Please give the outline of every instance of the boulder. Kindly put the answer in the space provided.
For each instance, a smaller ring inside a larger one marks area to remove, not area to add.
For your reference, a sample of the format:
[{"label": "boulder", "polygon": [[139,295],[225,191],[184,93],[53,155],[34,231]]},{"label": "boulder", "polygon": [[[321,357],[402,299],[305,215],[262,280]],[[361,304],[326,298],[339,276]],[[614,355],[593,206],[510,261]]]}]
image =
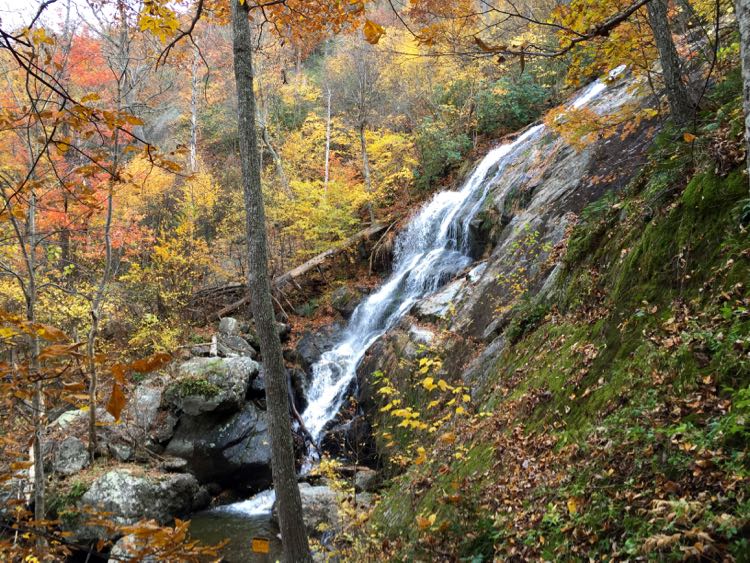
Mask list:
[{"label": "boulder", "polygon": [[122,417],[130,436],[139,441],[145,441],[153,438],[159,418],[165,384],[165,380],[159,376],[143,382],[137,386],[127,404]]},{"label": "boulder", "polygon": [[159,563],[159,558],[155,555],[143,555],[148,550],[149,544],[148,540],[133,534],[129,534],[119,539],[114,545],[109,556],[108,563],[120,563],[124,561],[138,561],[142,563]]},{"label": "boulder", "polygon": [[310,368],[318,361],[323,353],[331,349],[336,342],[336,338],[342,327],[339,323],[335,323],[313,330],[306,330],[299,340],[295,349],[297,358],[304,369],[309,372]]},{"label": "boulder", "polygon": [[325,432],[321,441],[321,449],[332,456],[345,457],[363,464],[373,464],[376,460],[377,454],[371,425],[363,415],[359,414],[347,421],[336,425]]},{"label": "boulder", "polygon": [[355,289],[347,286],[342,286],[334,291],[331,295],[331,306],[346,319],[350,318],[362,298],[362,293]]},{"label": "boulder", "polygon": [[[307,483],[299,483],[299,488],[302,504],[303,519],[308,535],[319,537],[328,530],[339,528],[341,524],[339,517],[339,504],[336,491],[325,485],[311,485]],[[272,519],[278,522],[277,506],[275,502],[272,512]]]},{"label": "boulder", "polygon": [[377,471],[369,469],[360,469],[355,473],[354,480],[355,491],[358,493],[371,493],[377,490],[381,482],[380,474]]},{"label": "boulder", "polygon": [[235,318],[231,317],[225,317],[220,320],[219,327],[219,333],[224,336],[230,336],[239,335],[240,331],[240,327],[239,323]]},{"label": "boulder", "polygon": [[247,402],[239,412],[233,414],[211,413],[198,416],[182,415],[172,440],[168,444],[165,451],[167,455],[186,459],[189,469],[203,482],[215,481],[234,489],[245,489],[249,490],[266,488],[271,482],[271,456],[266,414],[253,402]]},{"label": "boulder", "polygon": [[[154,476],[141,476],[123,468],[110,471],[96,479],[78,503],[78,508],[81,512],[80,518],[85,519],[84,514],[91,511],[108,513],[107,519],[117,526],[131,525],[142,519],[152,519],[163,525],[177,517],[184,516],[193,510],[195,497],[200,489],[197,479],[189,474],[162,474]],[[107,539],[117,535],[117,530],[95,525],[86,524],[82,519],[77,522],[67,521],[78,541]]]},{"label": "boulder", "polygon": [[235,357],[233,358],[195,358],[180,365],[178,379],[168,386],[165,396],[167,401],[177,409],[191,416],[197,416],[204,413],[235,411],[242,407],[251,379],[259,373],[259,364],[248,357]]},{"label": "boulder", "polygon": [[238,335],[229,335],[219,334],[217,337],[217,352],[219,356],[226,357],[230,357],[243,356],[253,358],[257,357],[257,352],[254,347],[247,342],[244,338]]},{"label": "boulder", "polygon": [[53,471],[64,476],[68,476],[73,475],[79,472],[89,465],[90,460],[88,450],[82,441],[77,438],[72,436],[68,436],[57,446],[53,460]]}]

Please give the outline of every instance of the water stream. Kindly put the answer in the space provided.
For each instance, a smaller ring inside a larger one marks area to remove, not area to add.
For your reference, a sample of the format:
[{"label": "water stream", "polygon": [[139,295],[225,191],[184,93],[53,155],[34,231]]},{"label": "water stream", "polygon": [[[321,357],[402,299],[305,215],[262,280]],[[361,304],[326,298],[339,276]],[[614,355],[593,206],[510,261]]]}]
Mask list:
[{"label": "water stream", "polygon": [[[447,190],[436,194],[409,222],[407,226],[397,237],[392,273],[377,290],[359,304],[346,327],[340,334],[338,343],[315,363],[308,393],[308,405],[302,415],[305,425],[315,440],[320,442],[326,426],[338,413],[356,376],[356,369],[369,347],[408,312],[416,302],[434,292],[472,263],[470,225],[481,209],[488,192],[499,177],[534,143],[545,134],[545,125],[535,125],[513,140],[489,151],[459,190]],[[268,517],[274,500],[274,491],[268,490],[240,503],[214,509],[208,513],[216,514],[215,526],[228,528],[245,518],[250,530],[255,529],[259,517]],[[577,109],[586,105],[607,89],[606,83],[597,81],[583,89],[567,106]],[[622,72],[623,66],[609,74],[614,77]]]}]

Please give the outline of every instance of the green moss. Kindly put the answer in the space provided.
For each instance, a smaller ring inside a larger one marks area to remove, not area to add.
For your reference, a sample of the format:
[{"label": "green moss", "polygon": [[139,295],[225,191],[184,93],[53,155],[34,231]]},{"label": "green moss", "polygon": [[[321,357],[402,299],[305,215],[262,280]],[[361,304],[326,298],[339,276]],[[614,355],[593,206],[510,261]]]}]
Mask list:
[{"label": "green moss", "polygon": [[182,379],[174,384],[176,390],[180,397],[194,396],[198,395],[206,398],[210,398],[219,394],[221,390],[218,386],[201,377],[195,376],[190,376]]}]

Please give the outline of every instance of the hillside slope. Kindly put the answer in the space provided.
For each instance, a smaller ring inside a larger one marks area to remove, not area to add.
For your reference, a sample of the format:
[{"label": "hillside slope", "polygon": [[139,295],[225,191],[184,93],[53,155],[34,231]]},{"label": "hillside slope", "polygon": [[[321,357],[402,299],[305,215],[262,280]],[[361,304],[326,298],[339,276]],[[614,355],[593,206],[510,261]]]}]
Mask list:
[{"label": "hillside slope", "polygon": [[[750,390],[750,241],[746,230],[748,182],[742,171],[740,82],[733,74],[714,89],[698,124],[699,139],[680,136],[667,126],[650,142],[648,124],[623,139],[596,140],[580,153],[552,138],[550,151],[528,156],[534,166],[508,172],[505,185],[492,194],[477,233],[485,235],[487,258],[437,295],[427,299],[373,347],[359,370],[360,401],[376,431],[377,448],[391,477],[368,522],[353,526],[352,540],[339,547],[349,559],[441,560],[616,559],[746,559],[750,546],[750,504],[748,497]],[[544,192],[557,196],[542,202]]]}]

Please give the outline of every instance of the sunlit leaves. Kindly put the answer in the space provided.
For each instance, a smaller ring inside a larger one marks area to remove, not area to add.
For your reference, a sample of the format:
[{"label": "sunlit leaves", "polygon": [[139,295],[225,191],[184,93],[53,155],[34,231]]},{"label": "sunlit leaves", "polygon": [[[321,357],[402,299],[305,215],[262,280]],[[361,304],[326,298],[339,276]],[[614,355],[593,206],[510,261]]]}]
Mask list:
[{"label": "sunlit leaves", "polygon": [[363,34],[366,41],[371,44],[377,44],[385,33],[385,29],[380,25],[368,19],[367,19],[363,27]]}]

